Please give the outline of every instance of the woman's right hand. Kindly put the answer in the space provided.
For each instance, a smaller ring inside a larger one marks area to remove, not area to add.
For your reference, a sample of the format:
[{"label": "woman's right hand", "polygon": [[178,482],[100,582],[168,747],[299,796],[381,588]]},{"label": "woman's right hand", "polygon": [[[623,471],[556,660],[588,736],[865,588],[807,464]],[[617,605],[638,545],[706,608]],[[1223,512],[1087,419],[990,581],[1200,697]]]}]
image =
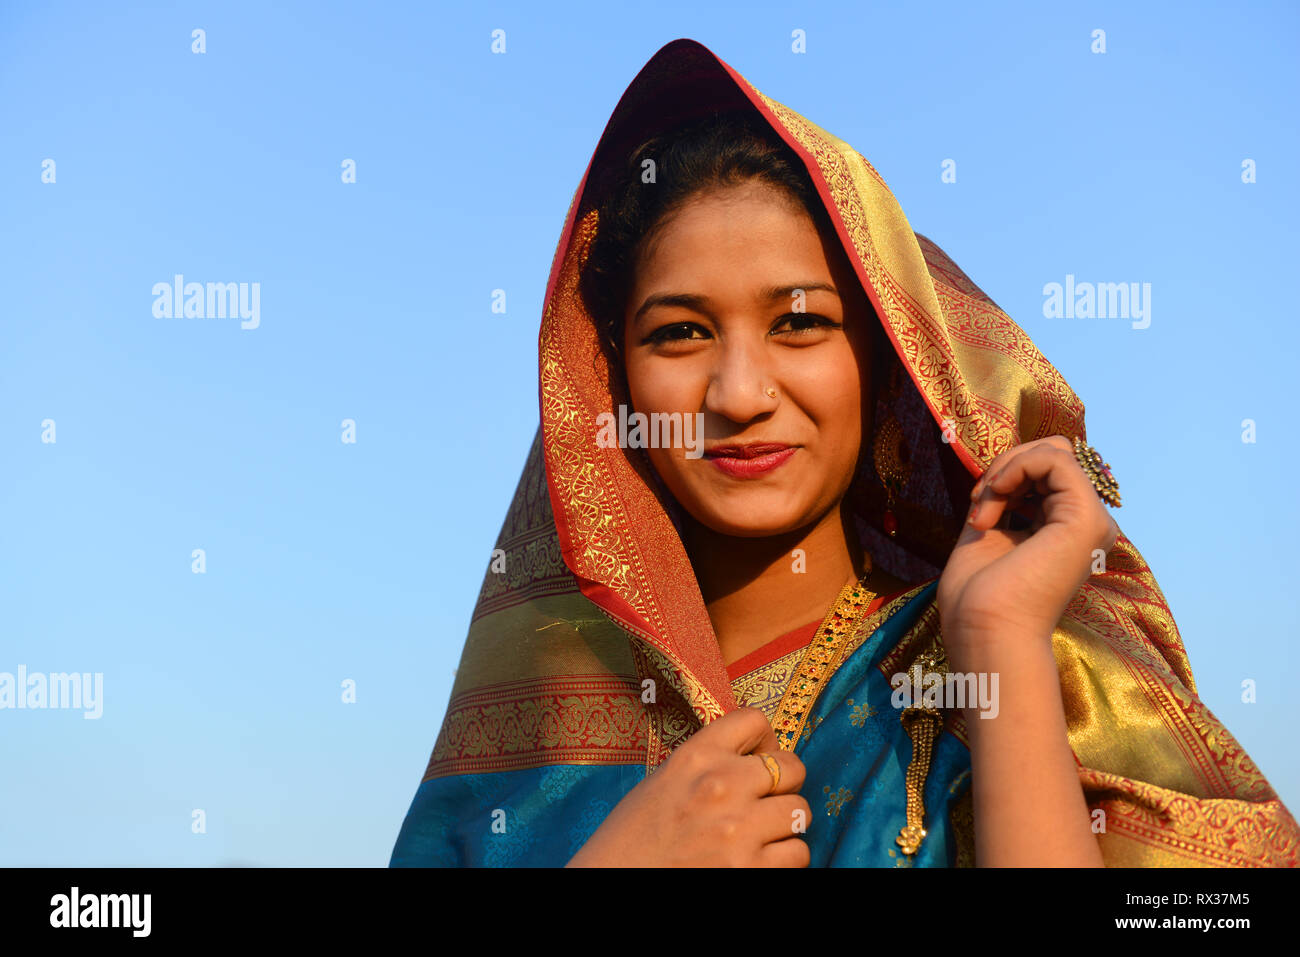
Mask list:
[{"label": "woman's right hand", "polygon": [[[804,764],[791,752],[782,751],[766,716],[755,708],[740,708],[708,724],[681,745],[657,771],[639,783],[618,803],[567,866],[674,866],[808,867],[810,857],[808,845],[799,837],[810,819],[810,805],[797,793],[805,780]],[[764,762],[754,755],[767,752],[780,764],[780,784],[770,795],[772,778]]]}]

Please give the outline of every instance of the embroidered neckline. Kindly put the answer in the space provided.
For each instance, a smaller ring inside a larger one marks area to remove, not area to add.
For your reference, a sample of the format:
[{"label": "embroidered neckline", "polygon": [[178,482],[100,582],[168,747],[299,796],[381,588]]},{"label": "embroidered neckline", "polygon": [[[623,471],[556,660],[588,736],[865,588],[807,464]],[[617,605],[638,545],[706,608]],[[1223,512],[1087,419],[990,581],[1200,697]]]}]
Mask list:
[{"label": "embroidered neckline", "polygon": [[860,579],[845,586],[815,634],[789,683],[771,722],[782,750],[793,751],[825,680],[833,673],[853,624],[877,595],[865,585],[870,571]]}]

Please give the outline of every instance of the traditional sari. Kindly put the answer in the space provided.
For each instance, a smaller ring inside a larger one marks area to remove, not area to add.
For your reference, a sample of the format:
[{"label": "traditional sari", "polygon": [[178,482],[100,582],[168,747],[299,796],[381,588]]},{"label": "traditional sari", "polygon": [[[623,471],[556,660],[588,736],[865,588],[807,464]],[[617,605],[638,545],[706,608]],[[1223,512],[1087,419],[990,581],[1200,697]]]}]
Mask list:
[{"label": "traditional sari", "polygon": [[[549,278],[539,339],[541,424],[495,547],[505,556],[485,576],[441,731],[392,853],[391,865],[564,865],[624,796],[700,727],[736,708],[738,695],[767,712],[780,739],[808,768],[802,792],[813,812],[805,834],[813,866],[958,866],[975,864],[968,739],[961,710],[945,711],[921,788],[925,837],[915,854],[902,854],[897,838],[908,820],[907,771],[915,748],[892,700],[891,678],[943,644],[935,598],[939,575],[959,533],[974,482],[1000,451],[1051,434],[1086,437],[1083,403],[1020,328],[930,240],[914,231],[875,168],[853,148],[764,94],[697,42],[679,39],[662,48],[639,73],[617,105],[570,205]],[[667,496],[638,451],[598,447],[596,417],[629,403],[578,292],[579,270],[596,229],[599,203],[631,150],[650,135],[713,111],[747,110],[760,117],[802,160],[880,323],[905,387],[875,408],[901,421],[912,469],[894,503],[895,536],[881,529],[885,489],[874,481],[854,483],[860,538],[875,562],[912,587],[876,601],[834,642],[803,628],[727,670]],[[1151,570],[1122,530],[1104,565],[1075,595],[1052,635],[1072,752],[1106,865],[1294,866],[1300,844],[1296,822],[1238,743],[1200,700],[1180,634]]]}]

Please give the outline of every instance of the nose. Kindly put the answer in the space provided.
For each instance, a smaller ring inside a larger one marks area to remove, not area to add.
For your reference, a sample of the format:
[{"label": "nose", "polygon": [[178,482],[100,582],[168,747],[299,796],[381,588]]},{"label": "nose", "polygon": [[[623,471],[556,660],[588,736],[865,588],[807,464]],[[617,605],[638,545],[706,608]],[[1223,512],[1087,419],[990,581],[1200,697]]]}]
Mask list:
[{"label": "nose", "polygon": [[762,346],[733,341],[719,348],[716,364],[711,373],[705,397],[705,411],[719,415],[738,423],[746,423],[761,415],[769,413],[775,409],[777,400],[765,394],[765,388],[774,385],[775,377],[767,372]]}]

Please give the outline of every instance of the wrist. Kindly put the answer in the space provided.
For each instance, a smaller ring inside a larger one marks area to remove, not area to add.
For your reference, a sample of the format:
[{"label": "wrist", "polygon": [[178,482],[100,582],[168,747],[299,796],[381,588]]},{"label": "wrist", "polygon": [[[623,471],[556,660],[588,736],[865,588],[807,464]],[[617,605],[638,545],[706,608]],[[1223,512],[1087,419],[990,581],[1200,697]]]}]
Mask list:
[{"label": "wrist", "polygon": [[989,630],[959,628],[942,630],[942,640],[949,670],[957,673],[1012,672],[1044,670],[1057,671],[1051,636],[1051,629],[1031,629],[1027,627],[1003,627]]}]

